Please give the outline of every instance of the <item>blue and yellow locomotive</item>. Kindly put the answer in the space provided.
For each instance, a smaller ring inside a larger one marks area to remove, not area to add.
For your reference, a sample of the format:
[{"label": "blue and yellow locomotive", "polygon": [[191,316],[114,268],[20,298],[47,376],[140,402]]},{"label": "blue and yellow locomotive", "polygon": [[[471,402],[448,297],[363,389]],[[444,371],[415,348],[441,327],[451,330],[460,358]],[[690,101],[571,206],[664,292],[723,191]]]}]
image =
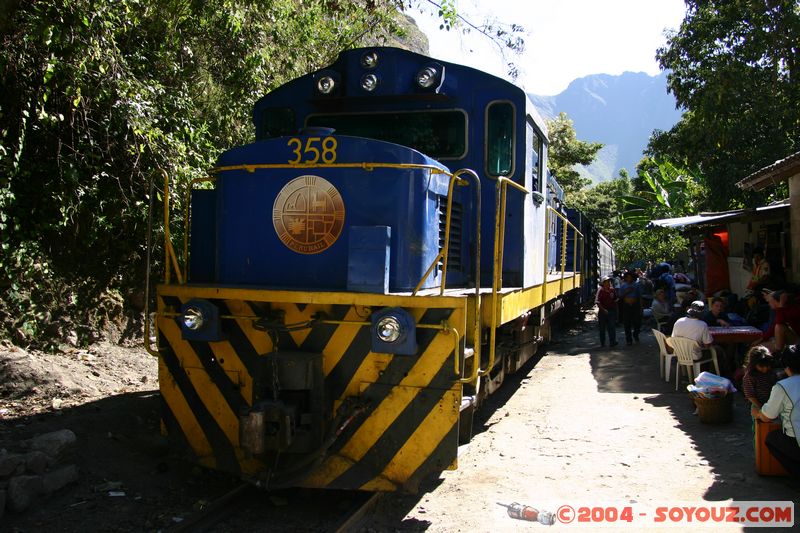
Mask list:
[{"label": "blue and yellow locomotive", "polygon": [[166,273],[157,289],[156,340],[147,349],[158,356],[164,432],[189,448],[198,462],[268,487],[294,486],[375,491],[414,490],[424,476],[456,467],[458,442],[470,437],[473,410],[536,352],[537,346],[549,337],[550,317],[563,306],[580,304],[597,284],[600,249],[594,227],[579,213],[566,211],[559,186],[547,173],[547,131],[525,93],[513,84],[476,70],[391,47],[344,51],[333,65],[290,82],[260,99],[254,107],[255,142],[223,152],[208,179],[195,182],[187,201],[186,228],[181,261],[169,234],[169,202],[165,200]]}]

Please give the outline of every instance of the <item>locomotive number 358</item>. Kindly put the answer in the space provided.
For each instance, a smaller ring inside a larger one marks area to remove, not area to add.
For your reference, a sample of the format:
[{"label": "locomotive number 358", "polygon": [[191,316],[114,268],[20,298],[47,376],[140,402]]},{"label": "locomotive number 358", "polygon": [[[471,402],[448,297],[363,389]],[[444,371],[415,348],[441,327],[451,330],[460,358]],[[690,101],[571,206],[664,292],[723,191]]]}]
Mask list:
[{"label": "locomotive number 358", "polygon": [[328,164],[336,162],[337,156],[337,140],[333,137],[327,137],[323,138],[317,137],[308,137],[304,145],[301,139],[297,138],[290,138],[287,144],[291,149],[296,158],[288,160],[288,163],[293,164],[303,163],[308,164],[315,164],[321,161]]}]

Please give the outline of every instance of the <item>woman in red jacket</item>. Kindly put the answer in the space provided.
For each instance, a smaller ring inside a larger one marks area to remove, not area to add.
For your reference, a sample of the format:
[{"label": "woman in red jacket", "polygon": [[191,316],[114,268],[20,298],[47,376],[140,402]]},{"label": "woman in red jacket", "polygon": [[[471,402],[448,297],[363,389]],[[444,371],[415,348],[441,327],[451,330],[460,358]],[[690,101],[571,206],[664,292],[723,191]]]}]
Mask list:
[{"label": "woman in red jacket", "polygon": [[596,294],[595,302],[598,307],[598,318],[601,347],[605,346],[606,332],[609,338],[610,346],[613,347],[617,345],[616,336],[616,331],[618,298],[615,290],[612,285],[612,280],[611,276],[607,276],[602,280],[601,285]]}]

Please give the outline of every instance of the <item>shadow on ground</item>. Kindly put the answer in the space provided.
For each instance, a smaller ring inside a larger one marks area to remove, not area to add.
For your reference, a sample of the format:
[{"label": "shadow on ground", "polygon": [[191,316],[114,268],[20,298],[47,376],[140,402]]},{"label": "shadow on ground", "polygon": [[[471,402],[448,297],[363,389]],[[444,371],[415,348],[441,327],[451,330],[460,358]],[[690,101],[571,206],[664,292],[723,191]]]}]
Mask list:
[{"label": "shadow on ground", "polygon": [[713,470],[716,479],[706,491],[705,498],[710,501],[731,499],[742,501],[775,500],[794,500],[797,504],[800,481],[780,477],[762,476],[756,473],[752,429],[748,403],[740,391],[734,394],[732,422],[720,424],[708,424],[700,421],[687,391],[688,379],[683,372],[676,392],[674,360],[669,383],[665,382],[659,371],[658,346],[649,326],[644,326],[640,342],[627,347],[621,329],[616,333],[620,344],[612,349],[599,347],[596,322],[587,322],[587,326],[578,338],[574,339],[575,353],[589,353],[594,378],[601,393],[621,393],[641,395],[646,402],[654,406],[668,409],[676,421],[676,426],[690,438],[693,446]]}]

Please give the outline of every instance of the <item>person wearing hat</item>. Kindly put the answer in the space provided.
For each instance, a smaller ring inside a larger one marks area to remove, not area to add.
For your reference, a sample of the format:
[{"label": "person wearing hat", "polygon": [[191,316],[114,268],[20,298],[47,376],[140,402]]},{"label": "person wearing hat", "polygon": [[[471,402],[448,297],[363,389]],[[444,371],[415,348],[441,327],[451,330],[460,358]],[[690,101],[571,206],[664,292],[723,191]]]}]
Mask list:
[{"label": "person wearing hat", "polygon": [[616,336],[617,308],[617,296],[612,284],[613,276],[605,276],[602,280],[601,285],[596,294],[595,302],[598,308],[598,321],[601,347],[605,346],[606,332],[608,335],[611,348],[617,345]]},{"label": "person wearing hat", "polygon": [[631,345],[634,339],[638,344],[642,318],[642,286],[634,272],[630,270],[626,270],[623,274],[623,279],[619,289],[619,296],[621,300],[621,309],[627,345]]},{"label": "person wearing hat", "polygon": [[694,360],[699,360],[702,356],[702,352],[700,348],[708,348],[713,344],[713,339],[709,331],[707,323],[702,319],[705,312],[705,305],[702,301],[698,300],[691,303],[686,312],[687,316],[677,320],[673,326],[672,337],[681,337],[690,339],[696,341],[700,346],[693,355]]},{"label": "person wearing hat", "polygon": [[788,377],[779,381],[772,388],[767,402],[759,409],[754,406],[750,409],[752,416],[764,422],[770,422],[780,417],[781,428],[770,432],[765,439],[766,445],[770,452],[784,467],[792,476],[800,477],[800,434],[800,346],[792,345],[783,350],[781,357]]}]

